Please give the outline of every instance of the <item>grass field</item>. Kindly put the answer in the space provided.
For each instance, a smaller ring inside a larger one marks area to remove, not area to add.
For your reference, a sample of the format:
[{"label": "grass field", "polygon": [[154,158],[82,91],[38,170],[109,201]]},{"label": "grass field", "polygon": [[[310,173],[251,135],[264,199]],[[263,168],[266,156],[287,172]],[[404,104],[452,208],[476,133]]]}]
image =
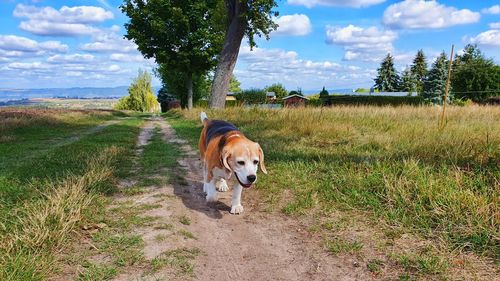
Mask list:
[{"label": "grass field", "polygon": [[[447,124],[443,130],[438,129],[437,122],[439,110],[435,107],[335,107],[327,109],[265,110],[232,108],[221,111],[207,111],[209,118],[229,120],[234,123],[250,138],[260,143],[265,152],[269,175],[260,177],[258,186],[269,208],[278,208],[287,214],[294,215],[315,212],[324,217],[338,210],[359,211],[391,229],[397,229],[396,233],[412,233],[436,241],[442,241],[452,251],[469,251],[500,260],[500,107],[453,107],[448,109]],[[168,119],[179,134],[196,146],[201,126],[199,122],[199,110],[170,112]],[[400,263],[408,262],[408,257],[399,257]],[[337,252],[339,245],[333,245]],[[340,245],[342,249],[350,245]]]},{"label": "grass field", "polygon": [[115,186],[113,182],[116,178],[127,173],[127,159],[135,145],[138,127],[142,121],[134,117],[119,119],[127,116],[121,112],[107,111],[83,111],[16,109],[6,108],[0,110],[0,268],[0,280],[44,280],[54,271],[54,253],[71,238],[71,231],[85,219],[85,214],[95,203],[98,196],[112,192]]},{"label": "grass field", "polygon": [[[207,111],[209,117],[232,121],[248,136],[264,148],[269,175],[260,175],[257,187],[260,208],[274,216],[277,211],[296,218],[313,217],[306,229],[310,235],[320,236],[325,250],[333,255],[347,255],[360,257],[374,276],[390,269],[397,271],[401,280],[464,280],[462,269],[481,273],[482,268],[450,257],[460,253],[474,253],[480,264],[496,267],[500,259],[500,107],[449,107],[447,126],[441,131],[437,126],[438,109],[433,107],[335,107],[327,109],[315,108],[276,110],[230,108],[222,111]],[[115,194],[119,182],[133,179],[133,185],[118,192],[123,197],[144,193],[151,187],[186,181],[177,161],[182,154],[178,147],[165,141],[158,123],[152,129],[148,144],[139,149],[136,144],[140,128],[148,114],[124,113],[118,111],[2,108],[0,112],[0,280],[43,280],[53,277],[64,266],[83,269],[74,276],[80,280],[108,280],[128,270],[146,269],[153,273],[166,266],[183,276],[193,276],[192,262],[198,254],[197,248],[176,249],[151,260],[145,259],[143,250],[146,240],[132,230],[146,226],[168,230],[175,236],[194,241],[199,237],[183,228],[198,224],[180,212],[173,220],[163,220],[143,214],[145,210],[158,209],[158,204],[138,204],[125,200],[108,209],[111,199],[106,195]],[[196,148],[201,128],[199,120],[200,108],[192,111],[173,111],[165,116],[178,135]],[[72,242],[82,231],[95,248]],[[85,226],[106,225],[96,232],[83,231]],[[100,263],[91,258],[96,255],[106,255],[110,258]],[[385,251],[383,257],[369,253],[372,249]],[[154,238],[167,244],[167,236],[158,235]],[[244,194],[255,200],[256,193],[252,191]],[[487,268],[487,277],[498,269]]]}]

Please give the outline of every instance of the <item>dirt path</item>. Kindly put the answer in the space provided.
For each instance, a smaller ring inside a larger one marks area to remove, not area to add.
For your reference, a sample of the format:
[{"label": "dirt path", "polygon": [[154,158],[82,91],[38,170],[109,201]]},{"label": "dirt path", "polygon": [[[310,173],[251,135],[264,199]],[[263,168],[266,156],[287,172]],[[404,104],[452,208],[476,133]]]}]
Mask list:
[{"label": "dirt path", "polygon": [[[191,279],[200,280],[368,280],[372,278],[366,269],[357,265],[354,258],[337,258],[327,254],[295,220],[278,215],[259,212],[248,203],[252,195],[252,189],[243,194],[244,215],[233,215],[229,214],[230,206],[231,192],[219,193],[219,203],[209,206],[205,201],[205,196],[202,190],[202,175],[198,154],[184,140],[177,138],[174,131],[165,121],[153,119],[144,125],[138,141],[138,153],[140,154],[143,146],[148,144],[156,127],[160,128],[163,140],[179,146],[183,153],[183,158],[177,162],[182,168],[177,171],[184,180],[177,180],[175,184],[149,188],[143,193],[131,196],[120,196],[116,198],[114,204],[133,200],[134,204],[157,204],[162,206],[144,212],[144,215],[158,217],[157,221],[174,225],[168,230],[157,225],[136,228],[132,231],[141,235],[144,242],[144,255],[147,260],[160,260],[164,253],[171,253],[177,249],[196,249],[199,253],[194,261],[193,275],[189,276],[176,274],[170,266],[150,274],[143,268],[127,268],[114,280],[152,280],[161,279],[170,280],[174,279],[181,280]],[[191,239],[174,234],[183,229],[181,233],[192,233]],[[131,184],[124,181],[124,186]]]}]

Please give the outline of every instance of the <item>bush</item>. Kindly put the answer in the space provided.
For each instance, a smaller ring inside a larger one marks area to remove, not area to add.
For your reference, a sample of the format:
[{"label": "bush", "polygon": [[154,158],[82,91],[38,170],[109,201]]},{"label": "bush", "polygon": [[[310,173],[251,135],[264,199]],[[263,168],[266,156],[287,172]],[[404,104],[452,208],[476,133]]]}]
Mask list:
[{"label": "bush", "polygon": [[235,95],[237,101],[247,104],[261,104],[266,103],[266,93],[265,91],[260,89],[252,88],[253,89],[245,90],[242,92]]},{"label": "bush", "polygon": [[[196,102],[194,106],[197,107],[204,108],[208,108],[208,101],[206,100],[200,100]],[[232,100],[228,101],[226,101],[225,106],[226,107],[237,107],[241,105],[240,102]]]},{"label": "bush", "polygon": [[157,105],[157,101],[154,95],[151,85],[152,77],[147,71],[143,71],[139,70],[138,76],[134,80],[128,89],[129,95],[124,97],[120,99],[114,109],[121,110],[130,110],[144,112],[149,112],[154,110],[156,105]]},{"label": "bush", "polygon": [[326,105],[374,105],[381,106],[390,105],[394,106],[405,105],[420,105],[424,103],[424,99],[419,96],[364,96],[342,95],[338,95],[336,96],[329,96],[326,101]]}]

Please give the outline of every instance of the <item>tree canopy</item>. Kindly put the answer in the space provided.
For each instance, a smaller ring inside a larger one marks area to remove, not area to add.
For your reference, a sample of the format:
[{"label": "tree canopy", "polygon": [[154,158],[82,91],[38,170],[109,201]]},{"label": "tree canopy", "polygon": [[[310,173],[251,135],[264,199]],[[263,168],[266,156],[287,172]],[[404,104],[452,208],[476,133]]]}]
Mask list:
[{"label": "tree canopy", "polygon": [[237,79],[235,75],[233,74],[231,77],[229,89],[230,92],[237,93],[241,92],[241,87],[240,89],[241,84]]},{"label": "tree canopy", "polygon": [[281,84],[280,83],[276,83],[266,87],[265,90],[268,92],[274,92],[276,96],[276,98],[282,98],[287,96],[288,92],[285,87]]},{"label": "tree canopy", "polygon": [[474,101],[481,101],[489,97],[500,95],[500,66],[496,65],[495,64],[492,59],[487,59],[477,46],[468,44],[464,49],[463,54],[457,54],[453,63],[453,68],[451,84],[455,93],[455,97],[465,99],[470,99]]},{"label": "tree canopy", "polygon": [[394,66],[393,57],[389,53],[384,59],[381,64],[381,65],[378,69],[378,76],[374,79],[375,83],[375,88],[379,90],[379,91],[394,92],[399,90],[400,78]]},{"label": "tree canopy", "polygon": [[209,104],[211,108],[223,108],[225,105],[225,98],[229,88],[230,81],[236,62],[243,37],[247,37],[251,48],[256,46],[255,36],[264,37],[268,40],[270,32],[276,29],[277,25],[273,22],[273,18],[278,16],[278,12],[273,10],[277,5],[276,0],[224,0],[226,6],[227,16],[224,41],[222,50],[219,56],[214,78]]},{"label": "tree canopy", "polygon": [[143,112],[148,112],[153,111],[157,102],[151,85],[152,77],[148,72],[139,70],[138,76],[134,80],[128,89],[129,95],[121,98],[115,108],[119,110],[131,110]]},{"label": "tree canopy", "polygon": [[130,19],[125,25],[127,32],[125,37],[135,42],[140,52],[147,58],[154,58],[159,65],[176,74],[182,73],[186,87],[186,93],[188,101],[188,107],[192,107],[192,93],[193,76],[203,75],[216,65],[216,56],[221,50],[224,31],[219,29],[221,19],[218,13],[219,0],[208,0],[204,1],[192,0],[126,0],[120,8]]}]

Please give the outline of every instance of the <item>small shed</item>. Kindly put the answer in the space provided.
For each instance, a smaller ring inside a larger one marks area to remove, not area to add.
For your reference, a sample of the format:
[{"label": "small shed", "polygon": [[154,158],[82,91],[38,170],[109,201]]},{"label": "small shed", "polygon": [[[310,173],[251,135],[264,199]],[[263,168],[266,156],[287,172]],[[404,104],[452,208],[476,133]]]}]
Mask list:
[{"label": "small shed", "polygon": [[295,94],[294,94],[283,98],[284,103],[284,107],[294,107],[305,106],[307,101],[309,99],[303,96]]}]

